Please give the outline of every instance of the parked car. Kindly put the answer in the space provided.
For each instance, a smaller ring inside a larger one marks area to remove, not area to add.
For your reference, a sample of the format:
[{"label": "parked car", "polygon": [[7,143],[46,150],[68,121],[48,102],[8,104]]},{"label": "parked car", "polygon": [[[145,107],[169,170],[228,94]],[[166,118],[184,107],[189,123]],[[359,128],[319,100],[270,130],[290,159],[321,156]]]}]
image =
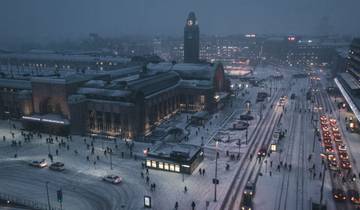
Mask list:
[{"label": "parked car", "polygon": [[120,184],[118,183],[122,182],[122,178],[120,176],[114,175],[108,175],[104,177],[103,176],[103,181],[104,181],[115,184]]},{"label": "parked car", "polygon": [[52,170],[59,171],[63,171],[65,169],[64,164],[65,163],[59,162],[54,162],[56,163],[52,163],[49,168]]},{"label": "parked car", "polygon": [[29,165],[30,165],[34,167],[43,168],[47,166],[48,165],[45,159],[41,159],[43,160],[34,160],[30,161]]}]

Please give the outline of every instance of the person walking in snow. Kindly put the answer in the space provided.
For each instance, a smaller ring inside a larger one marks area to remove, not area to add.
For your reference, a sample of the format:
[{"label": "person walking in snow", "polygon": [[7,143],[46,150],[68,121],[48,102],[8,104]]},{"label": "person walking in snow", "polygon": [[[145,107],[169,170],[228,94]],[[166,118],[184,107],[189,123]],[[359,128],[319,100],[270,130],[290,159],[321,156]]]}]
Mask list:
[{"label": "person walking in snow", "polygon": [[195,210],[196,205],[194,201],[193,201],[191,205],[192,209],[193,210]]},{"label": "person walking in snow", "polygon": [[175,210],[177,210],[179,206],[178,202],[176,200],[175,205]]}]

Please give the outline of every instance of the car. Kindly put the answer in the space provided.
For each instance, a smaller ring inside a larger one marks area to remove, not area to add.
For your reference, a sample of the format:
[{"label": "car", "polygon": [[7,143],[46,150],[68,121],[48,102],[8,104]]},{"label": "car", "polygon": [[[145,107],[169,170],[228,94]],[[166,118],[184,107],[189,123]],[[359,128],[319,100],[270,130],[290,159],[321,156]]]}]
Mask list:
[{"label": "car", "polygon": [[346,151],[346,145],[344,144],[338,144],[338,146],[337,146],[339,151]]},{"label": "car", "polygon": [[54,162],[56,163],[52,163],[49,168],[52,170],[59,171],[63,171],[65,169],[64,164],[65,163],[59,162]]},{"label": "car", "polygon": [[325,136],[329,137],[330,136],[330,132],[328,131],[323,131],[323,136]]},{"label": "car", "polygon": [[333,171],[339,171],[339,169],[338,165],[336,161],[329,161],[328,164],[329,169]]},{"label": "car", "polygon": [[336,119],[332,118],[330,118],[329,121],[330,123],[333,127],[336,126]]},{"label": "car", "polygon": [[255,192],[255,183],[250,181],[248,181],[245,187],[243,194],[246,195],[254,196]]},{"label": "car", "polygon": [[334,151],[333,147],[331,146],[325,146],[325,151],[328,153],[333,153]]},{"label": "car", "polygon": [[332,127],[332,132],[334,133],[338,133],[339,132],[339,128],[337,127]]},{"label": "car", "polygon": [[47,166],[48,165],[45,159],[41,159],[43,160],[34,160],[30,161],[29,165],[30,165],[34,167],[43,168]]},{"label": "car", "polygon": [[247,194],[243,196],[241,203],[241,210],[252,210],[253,205],[252,202],[252,196],[251,196],[248,194]]},{"label": "car", "polygon": [[351,164],[349,160],[342,160],[340,166],[341,164],[341,168],[346,169],[351,169],[352,168]]},{"label": "car", "polygon": [[333,198],[337,201],[344,201],[346,200],[346,196],[345,192],[341,189],[340,188],[336,188],[332,190]]},{"label": "car", "polygon": [[342,144],[343,142],[341,138],[342,137],[338,138],[334,138],[334,142],[337,144]]},{"label": "car", "polygon": [[341,135],[339,133],[337,134],[333,134],[335,140],[336,139],[341,139]]},{"label": "car", "polygon": [[327,154],[327,159],[330,161],[336,161],[336,156],[333,154],[329,154],[328,156]]},{"label": "car", "polygon": [[339,152],[339,158],[342,160],[348,160],[349,158],[348,154],[345,152]]},{"label": "car", "polygon": [[321,115],[320,118],[320,120],[325,121],[327,121],[327,117],[325,115]]},{"label": "car", "polygon": [[359,205],[360,203],[360,195],[358,191],[353,189],[349,189],[351,190],[348,190],[348,199],[354,204]]},{"label": "car", "polygon": [[329,131],[329,127],[327,125],[323,125],[325,126],[322,126],[322,131],[325,132]]},{"label": "car", "polygon": [[104,177],[103,178],[102,180],[110,183],[117,184],[118,184],[122,182],[122,178],[120,176],[114,175],[108,175]]},{"label": "car", "polygon": [[260,157],[265,157],[267,152],[266,148],[262,148],[258,151],[257,155]]}]

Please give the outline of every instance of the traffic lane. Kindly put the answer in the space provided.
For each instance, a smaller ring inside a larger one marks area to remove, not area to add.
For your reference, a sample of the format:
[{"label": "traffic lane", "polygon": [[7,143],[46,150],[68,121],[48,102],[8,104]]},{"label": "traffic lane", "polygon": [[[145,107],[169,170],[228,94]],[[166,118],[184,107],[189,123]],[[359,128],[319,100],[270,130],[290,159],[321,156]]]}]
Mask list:
[{"label": "traffic lane", "polygon": [[78,174],[74,180],[74,172],[67,170],[63,172],[57,172],[51,171],[47,168],[41,169],[34,168],[27,165],[27,162],[21,161],[7,161],[0,164],[0,188],[2,192],[32,200],[39,201],[43,203],[47,203],[45,191],[45,182],[50,180],[49,188],[51,203],[58,205],[56,198],[56,191],[61,187],[63,188],[64,198],[64,208],[69,209],[120,209],[133,209],[134,205],[131,198],[134,197],[129,195],[128,190],[131,190],[131,186],[125,182],[118,185],[114,185],[102,182],[98,177],[82,174]]}]

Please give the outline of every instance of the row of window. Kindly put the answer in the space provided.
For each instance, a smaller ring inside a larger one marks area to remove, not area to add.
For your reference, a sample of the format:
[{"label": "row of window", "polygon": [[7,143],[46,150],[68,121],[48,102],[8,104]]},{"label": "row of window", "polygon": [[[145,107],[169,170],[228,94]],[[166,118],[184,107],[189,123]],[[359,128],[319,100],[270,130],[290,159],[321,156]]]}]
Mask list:
[{"label": "row of window", "polygon": [[158,161],[152,160],[148,160],[147,159],[146,164],[147,167],[156,168],[163,170],[171,171],[180,172],[180,165],[176,164],[169,163]]}]

